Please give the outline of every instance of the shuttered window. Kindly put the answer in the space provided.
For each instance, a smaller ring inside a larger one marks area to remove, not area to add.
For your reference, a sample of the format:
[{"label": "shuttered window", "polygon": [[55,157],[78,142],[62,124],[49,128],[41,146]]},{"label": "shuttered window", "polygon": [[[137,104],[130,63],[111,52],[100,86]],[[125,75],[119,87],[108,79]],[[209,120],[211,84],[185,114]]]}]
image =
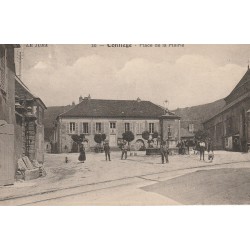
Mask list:
[{"label": "shuttered window", "polygon": [[96,133],[101,133],[102,132],[102,128],[101,123],[96,123]]},{"label": "shuttered window", "polygon": [[70,126],[70,133],[73,134],[76,132],[76,123],[74,122],[70,122],[69,126],[70,124],[69,128]]},{"label": "shuttered window", "polygon": [[154,123],[149,123],[149,133],[154,133]]},{"label": "shuttered window", "polygon": [[130,123],[125,123],[125,132],[130,131]]},{"label": "shuttered window", "polygon": [[189,132],[193,133],[194,131],[194,124],[189,124],[188,131],[189,129]]},{"label": "shuttered window", "polygon": [[89,127],[88,123],[83,123],[82,126],[82,133],[84,134],[88,134],[89,132]]}]

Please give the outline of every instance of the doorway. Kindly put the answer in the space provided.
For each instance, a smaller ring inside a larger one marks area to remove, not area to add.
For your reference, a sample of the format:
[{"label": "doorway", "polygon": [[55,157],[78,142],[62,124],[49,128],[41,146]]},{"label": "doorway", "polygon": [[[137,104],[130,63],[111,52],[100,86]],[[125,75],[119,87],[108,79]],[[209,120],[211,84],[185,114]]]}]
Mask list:
[{"label": "doorway", "polygon": [[117,146],[116,135],[114,134],[110,134],[109,137],[109,143],[110,147],[116,147]]}]

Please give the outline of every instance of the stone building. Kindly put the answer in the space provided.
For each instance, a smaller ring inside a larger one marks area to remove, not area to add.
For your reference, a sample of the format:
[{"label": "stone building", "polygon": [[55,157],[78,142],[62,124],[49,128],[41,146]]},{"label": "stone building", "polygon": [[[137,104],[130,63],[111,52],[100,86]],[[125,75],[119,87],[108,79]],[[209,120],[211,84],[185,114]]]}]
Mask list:
[{"label": "stone building", "polygon": [[248,70],[236,86],[228,96],[224,99],[226,103],[220,112],[214,115],[214,116],[203,123],[204,127],[208,132],[213,141],[215,148],[220,149],[224,149],[229,150],[246,152],[250,144],[250,71],[248,66]]},{"label": "stone building", "polygon": [[27,156],[31,161],[37,160],[40,164],[44,162],[44,126],[43,122],[44,118],[44,111],[46,107],[42,100],[38,97],[31,93],[28,87],[16,76],[15,79],[15,98],[16,120],[16,125],[15,129],[16,133],[16,146],[15,144],[16,158],[18,159],[23,156]]},{"label": "stone building", "polygon": [[[18,167],[18,163],[22,162],[22,166],[26,169],[23,172],[27,173],[27,179],[30,173],[39,176],[39,170],[33,166],[29,160],[42,163],[44,159],[43,142],[44,138],[43,117],[44,108],[46,108],[41,99],[33,95],[24,83],[16,76],[15,59],[15,48],[19,48],[19,45],[0,45],[0,185],[9,185],[14,183]],[[27,157],[23,160],[21,159],[25,156]]]},{"label": "stone building", "polygon": [[20,47],[17,45],[0,45],[0,185],[8,185],[14,183],[15,173],[15,166],[16,168],[15,159],[15,154],[14,147],[15,139],[14,135],[15,121],[15,62],[14,58],[15,48]]},{"label": "stone building", "polygon": [[[110,147],[117,148],[120,140],[122,140],[122,134],[127,131],[132,131],[135,136],[135,140],[130,145],[137,150],[146,144],[145,140],[142,137],[142,131],[149,131],[151,135],[155,132],[161,133],[160,126],[160,119],[165,113],[165,109],[148,101],[143,101],[138,98],[137,100],[109,100],[91,99],[90,96],[83,99],[79,97],[79,104],[74,106],[72,109],[58,116],[55,129],[54,138],[54,142],[57,146],[57,153],[66,152],[71,152],[73,142],[71,136],[75,134],[85,134],[85,147],[88,149],[95,147],[94,135],[100,133],[104,133],[109,141]],[[171,124],[170,128],[172,131],[173,127]]]}]

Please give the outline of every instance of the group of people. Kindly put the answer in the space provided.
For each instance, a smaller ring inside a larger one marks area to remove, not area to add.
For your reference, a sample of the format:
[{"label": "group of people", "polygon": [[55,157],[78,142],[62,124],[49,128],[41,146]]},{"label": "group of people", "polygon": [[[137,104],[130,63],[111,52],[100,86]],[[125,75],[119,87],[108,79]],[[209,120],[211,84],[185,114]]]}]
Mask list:
[{"label": "group of people", "polygon": [[209,152],[208,153],[208,160],[212,162],[214,158],[214,154],[213,143],[210,137],[206,140],[202,140],[202,139],[195,142],[194,153],[197,152],[201,153],[200,154],[200,160],[206,161],[205,160],[205,151]]},{"label": "group of people", "polygon": [[[194,142],[194,148],[193,146],[194,152],[195,154],[199,152],[200,156],[200,160],[206,161],[205,160],[205,152],[207,149],[208,155],[208,160],[212,162],[214,158],[213,145],[211,138],[208,138],[208,140],[199,140]],[[169,163],[168,154],[169,156],[169,147],[167,141],[162,141],[160,145],[160,152],[161,156],[162,164],[167,163]],[[121,160],[125,159],[126,161],[127,157],[127,153],[129,149],[129,147],[128,143],[124,140],[121,144],[120,146],[121,150]],[[105,154],[105,157],[106,161],[111,161],[109,141],[105,141],[103,146]],[[188,152],[189,154],[189,150],[190,142],[188,141],[180,141],[177,145],[177,147],[182,150],[178,152],[185,155],[185,151],[183,152],[183,148],[187,147]],[[82,143],[80,146],[80,154],[78,158],[79,161],[83,163],[86,159],[86,156],[84,144]]]},{"label": "group of people", "polygon": [[178,147],[178,153],[182,155],[187,154],[189,154],[190,147],[194,145],[193,144],[191,140],[181,140],[180,142],[179,140],[176,147]]},{"label": "group of people", "polygon": [[186,154],[190,154],[190,148],[193,148],[194,152],[194,154],[199,154],[200,156],[200,160],[205,160],[205,151],[209,152],[208,153],[208,160],[212,161],[214,157],[213,147],[213,143],[210,137],[206,140],[202,139],[193,141],[191,140],[182,140],[178,142],[176,147],[178,147],[178,153],[182,155]]},{"label": "group of people", "polygon": [[[85,163],[83,162],[86,161],[86,157],[85,148],[83,143],[81,143],[80,146],[80,154],[78,158],[78,159],[81,163]],[[110,152],[110,147],[108,142],[105,142],[103,146],[104,148],[105,156],[107,162],[107,160],[111,161]]]},{"label": "group of people", "polygon": [[[161,144],[160,149],[162,164],[164,164],[164,160],[167,164],[169,162],[168,157],[169,152],[167,143],[163,141]],[[125,159],[126,161],[127,157],[127,153],[129,149],[129,146],[127,141],[126,143],[125,139],[121,144],[120,146],[121,150],[121,160]],[[111,161],[110,150],[109,142],[107,140],[103,145],[105,156],[106,161]],[[80,156],[79,154],[78,160],[82,163],[84,163],[86,161],[86,157],[85,148],[83,143],[81,143],[80,146]]]}]

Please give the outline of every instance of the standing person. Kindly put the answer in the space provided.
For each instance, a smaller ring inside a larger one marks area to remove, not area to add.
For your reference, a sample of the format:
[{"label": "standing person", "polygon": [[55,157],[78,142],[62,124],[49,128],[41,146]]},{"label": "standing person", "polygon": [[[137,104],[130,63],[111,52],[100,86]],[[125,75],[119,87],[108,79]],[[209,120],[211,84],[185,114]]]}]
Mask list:
[{"label": "standing person", "polygon": [[184,155],[185,153],[185,144],[183,140],[181,140],[181,154]]},{"label": "standing person", "polygon": [[127,156],[128,146],[126,141],[124,141],[122,145],[122,150],[121,161],[123,158],[124,155],[126,160],[127,158]]},{"label": "standing person", "polygon": [[80,154],[78,158],[79,161],[83,163],[84,163],[84,162],[86,159],[85,148],[83,142],[82,142],[80,146]]},{"label": "standing person", "polygon": [[160,149],[161,154],[162,164],[164,164],[164,158],[167,164],[168,162],[169,164],[168,155],[168,148],[167,143],[163,141],[161,144]]},{"label": "standing person", "polygon": [[179,140],[176,147],[178,147],[178,154],[181,154],[181,142]]},{"label": "standing person", "polygon": [[200,161],[202,157],[204,162],[205,161],[204,156],[206,146],[204,141],[202,139],[199,146],[200,146]]},{"label": "standing person", "polygon": [[104,149],[106,160],[106,162],[108,158],[110,162],[111,161],[110,156],[110,149],[109,142],[106,142],[104,145]]},{"label": "standing person", "polygon": [[190,152],[189,154],[190,147],[190,144],[188,139],[186,142],[187,152],[189,156]]}]

